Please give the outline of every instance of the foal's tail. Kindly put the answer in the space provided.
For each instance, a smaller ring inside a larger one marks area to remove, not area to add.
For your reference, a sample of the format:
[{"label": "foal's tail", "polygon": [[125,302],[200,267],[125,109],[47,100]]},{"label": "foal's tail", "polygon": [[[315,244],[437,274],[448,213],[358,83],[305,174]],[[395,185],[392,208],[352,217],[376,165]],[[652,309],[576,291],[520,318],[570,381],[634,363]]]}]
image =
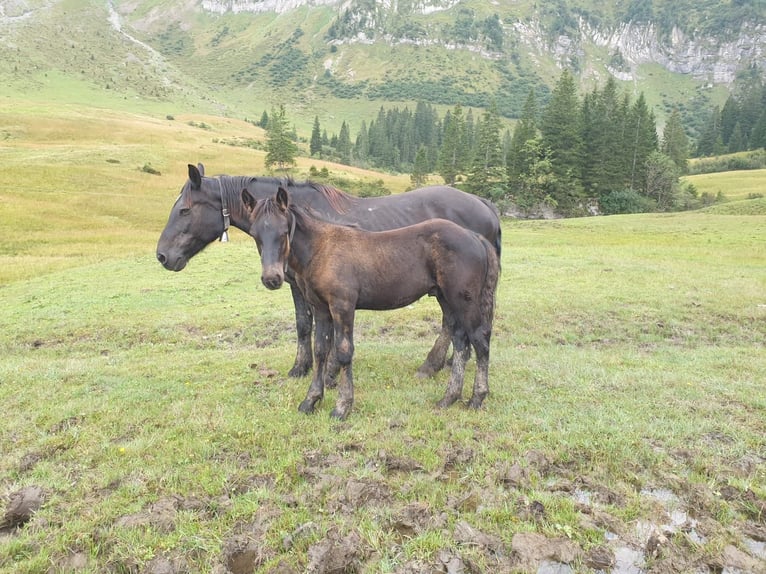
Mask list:
[{"label": "foal's tail", "polygon": [[482,321],[487,328],[491,330],[494,316],[496,293],[500,272],[500,259],[499,236],[498,237],[498,243],[494,246],[487,240],[481,236],[481,242],[485,249],[487,262],[484,282],[481,290],[480,299],[480,306],[482,317]]},{"label": "foal's tail", "polygon": [[498,265],[500,266],[502,246],[502,235],[500,217],[500,213],[497,207],[489,200],[480,196],[475,196],[480,200],[490,209],[495,216],[495,233],[493,246],[497,255]]}]

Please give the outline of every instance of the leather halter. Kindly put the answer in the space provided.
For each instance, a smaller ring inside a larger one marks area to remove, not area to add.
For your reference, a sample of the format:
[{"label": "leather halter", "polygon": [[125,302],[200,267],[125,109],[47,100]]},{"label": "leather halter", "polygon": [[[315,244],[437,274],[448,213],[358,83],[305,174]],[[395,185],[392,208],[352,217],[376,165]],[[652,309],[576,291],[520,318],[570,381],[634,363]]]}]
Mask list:
[{"label": "leather halter", "polygon": [[223,189],[220,177],[218,178],[219,190],[221,199],[222,207],[222,213],[224,224],[224,228],[220,240],[222,242],[228,242],[228,234],[227,232],[230,225],[230,213],[228,209],[228,205],[226,199]]}]

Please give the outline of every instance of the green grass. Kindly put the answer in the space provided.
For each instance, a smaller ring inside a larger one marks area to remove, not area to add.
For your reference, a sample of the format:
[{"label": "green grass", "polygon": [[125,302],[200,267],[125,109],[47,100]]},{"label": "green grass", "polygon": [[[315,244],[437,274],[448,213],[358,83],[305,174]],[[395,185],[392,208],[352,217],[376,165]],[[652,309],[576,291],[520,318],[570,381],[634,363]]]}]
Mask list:
[{"label": "green grass", "polygon": [[[204,117],[214,133],[192,128],[184,119],[104,113],[98,122],[74,112],[20,114],[0,107],[12,136],[0,146],[1,231],[0,398],[5,422],[0,428],[0,498],[31,484],[45,489],[45,504],[25,528],[0,538],[0,572],[31,574],[66,570],[70,555],[80,556],[86,572],[140,572],[156,556],[184,562],[190,572],[213,572],[243,536],[254,542],[263,559],[258,573],[283,566],[304,572],[321,542],[356,533],[364,572],[395,572],[416,561],[437,567],[440,553],[452,552],[482,571],[501,571],[513,564],[459,536],[461,522],[497,538],[507,558],[516,533],[529,532],[570,539],[584,554],[572,564],[578,572],[591,572],[584,556],[615,532],[619,543],[641,548],[635,524],[666,525],[668,510],[645,492],[667,488],[696,522],[701,544],[678,532],[647,565],[677,571],[718,564],[727,544],[745,550],[745,537],[761,524],[766,487],[766,401],[762,388],[766,362],[766,215],[724,215],[714,212],[620,216],[552,221],[505,221],[503,265],[492,344],[489,396],[482,411],[433,408],[445,389],[446,373],[422,382],[413,376],[438,332],[439,308],[428,297],[407,308],[385,313],[359,312],[356,324],[356,403],[348,421],[331,422],[332,390],[313,417],[296,412],[309,381],[287,379],[295,347],[289,291],[268,292],[261,284],[257,254],[250,239],[234,232],[231,243],[212,245],[179,274],[165,271],[154,259],[154,246],[190,161],[204,161],[213,172],[259,173],[260,152],[214,144],[211,138],[256,133],[247,123]],[[413,502],[422,505],[425,518],[403,536],[401,515]],[[140,172],[144,161],[161,170],[161,177]],[[522,468],[517,480],[506,479],[512,465]]]},{"label": "green grass", "polygon": [[740,200],[755,196],[763,197],[766,186],[766,169],[753,170],[702,174],[683,177],[684,182],[692,183],[700,194],[707,193],[715,198],[719,193],[729,200]]}]

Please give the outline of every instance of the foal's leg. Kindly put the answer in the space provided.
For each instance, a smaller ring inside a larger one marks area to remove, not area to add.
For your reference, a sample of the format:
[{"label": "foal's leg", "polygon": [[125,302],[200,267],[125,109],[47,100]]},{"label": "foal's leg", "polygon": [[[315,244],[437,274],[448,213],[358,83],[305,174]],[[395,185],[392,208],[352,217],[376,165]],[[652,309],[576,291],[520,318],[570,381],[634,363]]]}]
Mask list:
[{"label": "foal's leg", "polygon": [[451,405],[461,398],[464,381],[466,364],[470,355],[470,347],[467,335],[462,327],[456,326],[453,331],[453,335],[452,340],[454,349],[450,379],[444,396],[437,404],[438,407],[445,408]]},{"label": "foal's leg", "polygon": [[354,397],[352,362],[354,350],[353,338],[354,308],[350,310],[333,310],[334,338],[335,359],[339,367],[339,373],[338,396],[335,407],[329,415],[340,420],[346,419],[352,408]]},{"label": "foal's leg", "polygon": [[437,404],[438,408],[446,408],[461,398],[464,379],[466,364],[470,355],[470,348],[468,338],[461,324],[457,322],[456,318],[447,302],[440,296],[438,300],[442,309],[444,320],[444,324],[448,329],[452,337],[453,351],[453,357],[450,377],[445,395]]},{"label": "foal's leg", "polygon": [[472,333],[469,337],[476,353],[477,368],[475,376],[472,396],[468,403],[469,407],[477,409],[481,407],[483,401],[489,393],[488,378],[489,351],[490,347],[491,327],[483,325]]},{"label": "foal's leg", "polygon": [[417,374],[418,378],[426,378],[434,375],[444,367],[448,350],[451,340],[451,333],[447,318],[444,314],[442,320],[442,329],[432,348],[428,354],[424,362],[418,369]]},{"label": "foal's leg", "polygon": [[309,388],[306,397],[299,406],[299,411],[307,414],[312,413],[317,402],[323,398],[324,388],[324,369],[327,359],[331,342],[331,335],[332,323],[328,312],[324,310],[320,311],[315,312],[316,322],[315,355],[316,366],[310,387]]},{"label": "foal's leg", "polygon": [[295,284],[290,283],[291,292],[294,304],[297,336],[297,348],[296,355],[293,367],[289,371],[288,376],[293,377],[301,377],[306,375],[311,371],[312,365],[312,356],[311,339],[313,324],[313,313],[311,307],[307,302],[303,295]]}]

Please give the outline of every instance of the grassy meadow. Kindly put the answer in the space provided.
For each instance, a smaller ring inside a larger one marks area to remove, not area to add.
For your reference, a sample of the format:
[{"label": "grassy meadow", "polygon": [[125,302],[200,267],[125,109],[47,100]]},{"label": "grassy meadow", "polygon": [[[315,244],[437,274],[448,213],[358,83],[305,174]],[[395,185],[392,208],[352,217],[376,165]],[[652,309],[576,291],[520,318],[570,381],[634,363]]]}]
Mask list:
[{"label": "grassy meadow", "polygon": [[[72,106],[58,111],[31,103],[22,110],[11,102],[0,104],[0,395],[0,513],[18,491],[35,486],[42,492],[40,509],[20,528],[0,530],[0,572],[33,574],[52,572],[283,572],[533,572],[545,565],[575,572],[765,572],[766,527],[766,209],[748,209],[746,215],[708,211],[543,221],[503,221],[504,247],[490,368],[490,394],[482,411],[434,408],[445,388],[447,372],[422,382],[413,376],[439,331],[439,306],[427,298],[397,312],[359,312],[356,327],[356,403],[347,422],[329,420],[336,392],[332,390],[313,417],[296,412],[309,381],[286,378],[296,348],[290,291],[268,292],[262,285],[253,241],[234,230],[229,244],[214,243],[179,273],[166,272],[154,259],[154,247],[186,174],[186,163],[204,162],[209,173],[263,174],[263,152],[220,142],[264,136],[248,123],[216,117],[141,115]],[[331,172],[383,181],[394,192],[404,191],[409,179],[327,165]],[[296,177],[322,163],[301,159]]]}]

